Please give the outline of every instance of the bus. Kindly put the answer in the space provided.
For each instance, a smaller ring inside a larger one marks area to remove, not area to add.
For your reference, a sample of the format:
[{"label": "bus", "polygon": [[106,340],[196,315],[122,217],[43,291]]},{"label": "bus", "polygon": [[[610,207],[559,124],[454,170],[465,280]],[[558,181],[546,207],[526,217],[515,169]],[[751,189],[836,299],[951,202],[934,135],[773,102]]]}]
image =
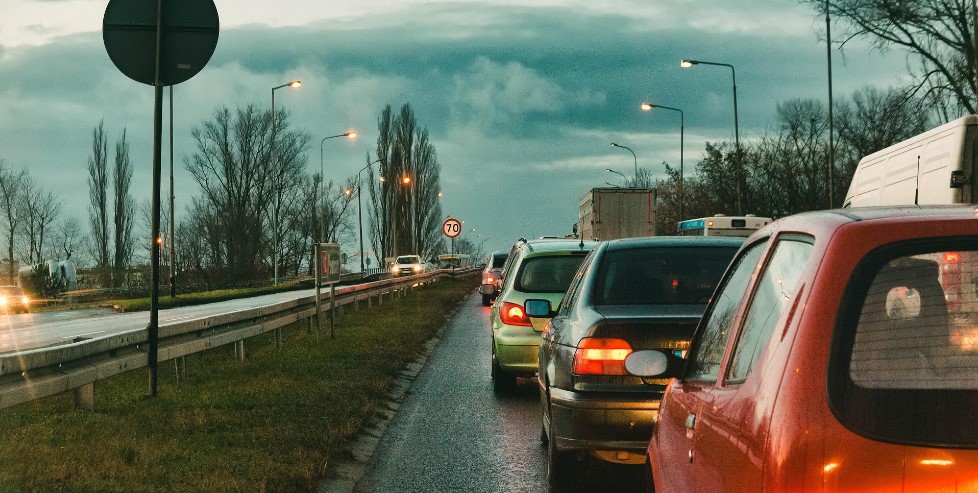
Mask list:
[{"label": "bus", "polygon": [[471,255],[466,254],[444,254],[438,256],[438,269],[447,269],[468,268],[472,267]]},{"label": "bus", "polygon": [[712,217],[685,220],[678,223],[678,235],[685,236],[728,236],[745,237],[749,236],[755,231],[772,222],[772,218],[758,217],[753,215],[739,216],[727,216],[718,214]]}]

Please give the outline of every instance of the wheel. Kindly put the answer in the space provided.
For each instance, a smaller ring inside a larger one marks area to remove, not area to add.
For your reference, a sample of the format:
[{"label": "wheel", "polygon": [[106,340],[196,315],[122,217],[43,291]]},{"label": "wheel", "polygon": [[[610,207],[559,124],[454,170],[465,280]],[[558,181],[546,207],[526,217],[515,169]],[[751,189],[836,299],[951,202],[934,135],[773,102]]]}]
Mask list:
[{"label": "wheel", "polygon": [[483,306],[490,306],[492,302],[491,296],[486,294],[482,294],[482,302]]},{"label": "wheel", "polygon": [[501,369],[495,356],[493,354],[492,369],[492,373],[493,389],[495,393],[500,394],[511,392],[516,387],[516,377],[514,374],[506,372]]},{"label": "wheel", "polygon": [[557,448],[555,434],[555,429],[553,420],[551,418],[550,431],[551,435],[547,441],[547,478],[552,491],[564,491],[572,487],[577,481],[575,462],[576,456],[576,451],[562,451]]},{"label": "wheel", "polygon": [[654,493],[654,482],[650,463],[650,459],[647,454],[644,468],[643,481],[645,491],[650,493]]}]

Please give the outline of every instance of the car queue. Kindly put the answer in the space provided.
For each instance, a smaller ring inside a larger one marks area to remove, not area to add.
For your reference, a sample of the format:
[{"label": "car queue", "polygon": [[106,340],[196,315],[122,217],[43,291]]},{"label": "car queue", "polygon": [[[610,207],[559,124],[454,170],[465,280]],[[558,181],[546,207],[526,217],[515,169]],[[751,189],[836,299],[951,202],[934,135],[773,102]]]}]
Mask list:
[{"label": "car queue", "polygon": [[[592,242],[557,240],[522,240],[513,246],[499,285],[504,287],[492,308],[493,383],[497,393],[511,389],[518,377],[536,374],[541,406],[541,440],[548,448],[548,480],[554,490],[575,489],[589,469],[581,461],[600,460],[644,468],[649,492],[728,491],[978,491],[978,266],[978,207],[964,205],[932,207],[910,206],[832,210],[789,216],[762,228],[749,238],[659,237]],[[576,243],[580,263],[571,277],[547,285],[565,292],[529,289],[527,256],[559,241],[571,252]],[[519,348],[507,347],[509,324],[521,328]]]}]

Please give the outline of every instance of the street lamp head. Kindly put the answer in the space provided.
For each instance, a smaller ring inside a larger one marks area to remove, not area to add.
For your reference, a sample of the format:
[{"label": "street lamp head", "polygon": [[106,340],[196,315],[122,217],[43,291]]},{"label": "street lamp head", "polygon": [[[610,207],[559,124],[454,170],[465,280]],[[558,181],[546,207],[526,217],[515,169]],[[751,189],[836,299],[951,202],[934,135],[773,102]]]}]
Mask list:
[{"label": "street lamp head", "polygon": [[613,147],[622,147],[620,146],[616,143],[611,143],[610,145]]},{"label": "street lamp head", "polygon": [[443,192],[439,191],[437,195],[440,199],[443,195]]},{"label": "street lamp head", "polygon": [[294,80],[290,82],[287,85],[294,88],[300,87],[302,84],[300,80]]},{"label": "street lamp head", "polygon": [[641,109],[644,111],[649,111],[655,107],[652,103],[647,102],[643,102],[642,104],[641,102]]},{"label": "street lamp head", "polygon": [[402,178],[402,184],[407,185],[409,185],[411,182],[411,177],[406,175]]},{"label": "street lamp head", "polygon": [[345,133],[344,132],[343,136],[347,137],[352,140],[353,139],[355,139],[358,135],[356,131],[350,131]]},{"label": "street lamp head", "polygon": [[680,63],[680,67],[683,68],[689,68],[699,63],[698,61],[692,60],[682,59]]}]

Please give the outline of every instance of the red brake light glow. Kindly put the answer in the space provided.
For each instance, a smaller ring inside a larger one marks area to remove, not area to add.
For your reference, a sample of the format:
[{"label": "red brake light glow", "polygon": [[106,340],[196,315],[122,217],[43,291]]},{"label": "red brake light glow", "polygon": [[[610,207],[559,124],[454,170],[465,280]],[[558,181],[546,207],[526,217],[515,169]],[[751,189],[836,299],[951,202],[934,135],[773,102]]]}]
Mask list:
[{"label": "red brake light glow", "polygon": [[576,352],[573,365],[573,373],[577,375],[627,375],[624,366],[624,361],[628,355],[632,353],[632,349],[629,343],[623,339],[611,338],[583,338],[580,343]]},{"label": "red brake light glow", "polygon": [[530,320],[525,313],[522,306],[508,302],[503,302],[500,307],[500,318],[502,322],[508,325],[523,326],[532,326]]},{"label": "red brake light glow", "polygon": [[945,252],[944,255],[944,262],[947,263],[957,263],[959,260],[959,252]]}]

